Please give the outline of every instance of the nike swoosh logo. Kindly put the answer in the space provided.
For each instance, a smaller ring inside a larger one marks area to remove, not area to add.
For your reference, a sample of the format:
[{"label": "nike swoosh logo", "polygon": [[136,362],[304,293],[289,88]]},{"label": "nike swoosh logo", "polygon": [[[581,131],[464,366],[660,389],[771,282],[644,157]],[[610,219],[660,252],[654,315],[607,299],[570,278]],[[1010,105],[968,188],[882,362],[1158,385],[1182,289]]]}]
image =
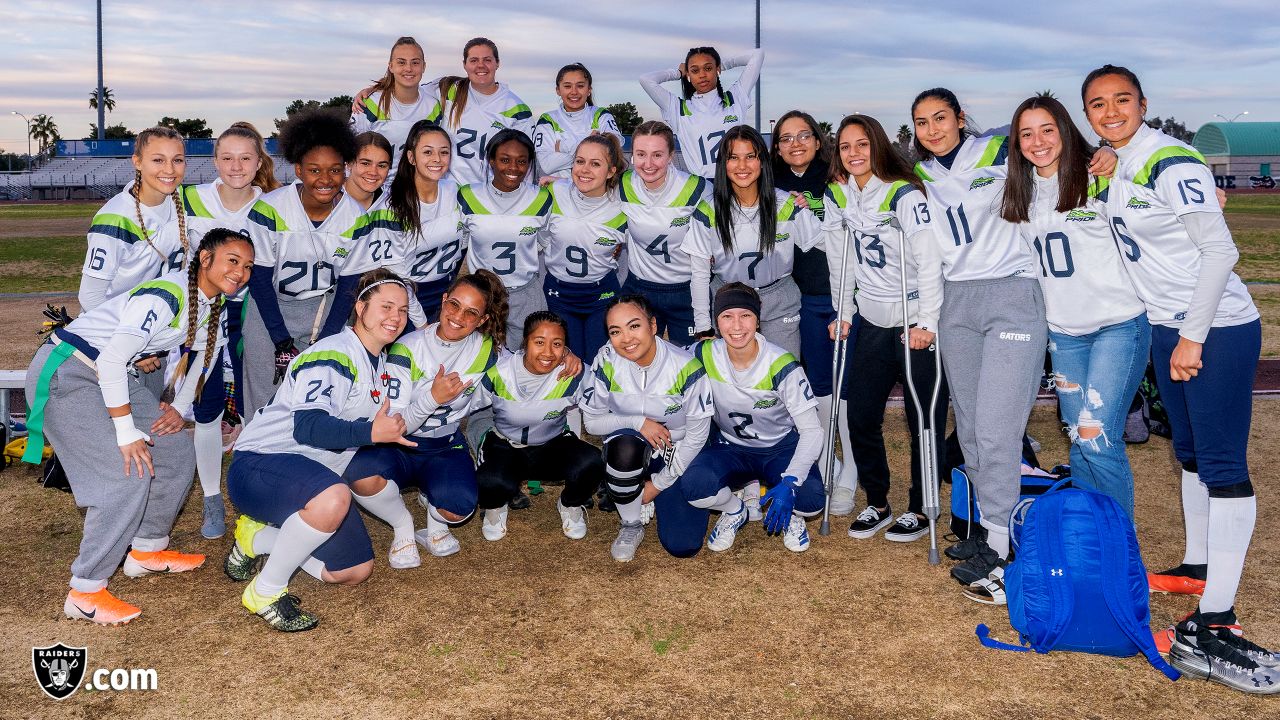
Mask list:
[{"label": "nike swoosh logo", "polygon": [[74,603],[72,603],[76,610],[80,612],[84,617],[92,619],[96,614],[96,608],[91,612],[87,612]]}]

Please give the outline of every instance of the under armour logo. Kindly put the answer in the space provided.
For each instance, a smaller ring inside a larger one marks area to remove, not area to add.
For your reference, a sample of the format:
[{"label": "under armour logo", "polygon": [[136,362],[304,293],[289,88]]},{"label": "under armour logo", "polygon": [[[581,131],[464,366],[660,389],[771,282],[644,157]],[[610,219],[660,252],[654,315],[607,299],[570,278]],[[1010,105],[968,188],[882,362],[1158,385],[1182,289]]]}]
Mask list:
[{"label": "under armour logo", "polygon": [[[1275,685],[1269,676],[1265,676],[1262,679],[1268,686]],[[1262,687],[1262,683],[1256,677],[1252,679],[1255,687]]]},{"label": "under armour logo", "polygon": [[1064,570],[1061,568],[1054,568],[1050,570],[1050,576],[1060,577],[1064,576]]},{"label": "under armour logo", "polygon": [[547,295],[550,297],[559,297],[560,294],[558,290],[552,289],[547,290]]}]

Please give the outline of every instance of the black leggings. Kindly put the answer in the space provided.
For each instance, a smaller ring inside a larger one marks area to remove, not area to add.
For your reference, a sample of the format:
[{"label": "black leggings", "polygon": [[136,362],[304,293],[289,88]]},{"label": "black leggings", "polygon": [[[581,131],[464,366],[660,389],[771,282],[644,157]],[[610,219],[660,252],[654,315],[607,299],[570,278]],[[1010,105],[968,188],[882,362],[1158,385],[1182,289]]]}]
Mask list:
[{"label": "black leggings", "polygon": [[[890,473],[882,430],[887,400],[894,385],[901,382],[904,388],[906,419],[912,437],[911,454],[911,483],[908,495],[908,511],[922,513],[921,471],[918,441],[919,431],[914,402],[905,387],[905,366],[900,327],[884,328],[865,321],[859,327],[850,362],[853,381],[848,384],[847,406],[851,451],[858,470],[858,481],[866,492],[869,506],[883,507],[888,504]],[[928,404],[937,374],[933,350],[911,350],[912,375],[922,403]],[[945,448],[945,433],[948,403],[948,387],[943,376],[933,425],[938,453]],[[941,462],[938,469],[940,478],[948,471]]]},{"label": "black leggings", "polygon": [[515,447],[498,433],[491,431],[486,435],[481,447],[481,463],[477,471],[479,490],[479,509],[491,509],[501,507],[520,493],[522,483],[529,479],[537,479],[547,482],[563,480],[564,486],[560,499],[562,505],[569,507],[585,506],[604,478],[604,462],[598,449],[574,435],[566,433],[538,446]]}]

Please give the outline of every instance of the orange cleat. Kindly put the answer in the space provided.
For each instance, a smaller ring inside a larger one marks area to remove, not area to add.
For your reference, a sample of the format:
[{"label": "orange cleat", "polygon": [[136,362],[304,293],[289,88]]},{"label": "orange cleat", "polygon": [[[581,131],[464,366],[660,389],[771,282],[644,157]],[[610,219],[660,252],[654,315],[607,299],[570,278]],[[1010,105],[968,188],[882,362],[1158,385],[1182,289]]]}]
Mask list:
[{"label": "orange cleat", "polygon": [[1202,595],[1205,587],[1205,580],[1198,579],[1182,575],[1148,572],[1147,577],[1150,590],[1154,592],[1193,595]]},{"label": "orange cleat", "polygon": [[1154,643],[1159,653],[1163,655],[1168,655],[1170,651],[1174,638],[1174,628],[1168,627],[1154,631],[1153,634]]},{"label": "orange cleat", "polygon": [[173,573],[189,571],[199,567],[204,563],[206,558],[203,554],[190,554],[167,550],[148,552],[130,550],[125,560],[123,570],[127,576],[135,578],[154,573]]},{"label": "orange cleat", "polygon": [[64,604],[64,612],[67,618],[85,620],[102,625],[118,625],[127,623],[139,616],[142,612],[138,607],[114,597],[107,589],[105,588],[93,593],[85,593],[74,590],[70,590]]}]

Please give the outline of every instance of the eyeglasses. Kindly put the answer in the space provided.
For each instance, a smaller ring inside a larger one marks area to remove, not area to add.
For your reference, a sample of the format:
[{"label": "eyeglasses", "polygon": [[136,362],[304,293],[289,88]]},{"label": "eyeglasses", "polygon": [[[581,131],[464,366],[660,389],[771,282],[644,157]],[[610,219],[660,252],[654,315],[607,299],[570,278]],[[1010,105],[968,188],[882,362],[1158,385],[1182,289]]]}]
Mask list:
[{"label": "eyeglasses", "polygon": [[472,324],[478,324],[483,317],[483,313],[475,308],[465,307],[457,300],[453,298],[447,298],[443,303],[451,313],[456,314],[461,313],[467,321]]},{"label": "eyeglasses", "polygon": [[778,138],[778,143],[786,145],[801,143],[807,143],[815,138],[815,134],[810,131],[804,131],[795,135],[783,135]]}]

